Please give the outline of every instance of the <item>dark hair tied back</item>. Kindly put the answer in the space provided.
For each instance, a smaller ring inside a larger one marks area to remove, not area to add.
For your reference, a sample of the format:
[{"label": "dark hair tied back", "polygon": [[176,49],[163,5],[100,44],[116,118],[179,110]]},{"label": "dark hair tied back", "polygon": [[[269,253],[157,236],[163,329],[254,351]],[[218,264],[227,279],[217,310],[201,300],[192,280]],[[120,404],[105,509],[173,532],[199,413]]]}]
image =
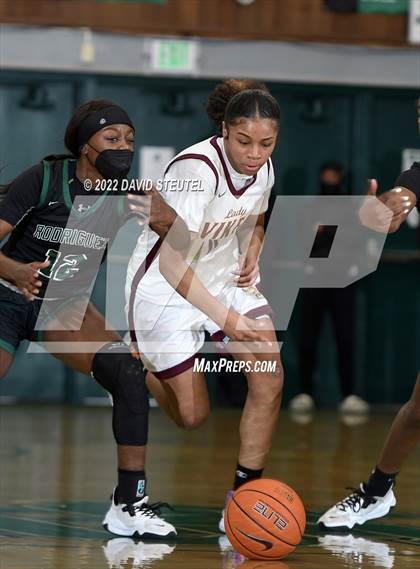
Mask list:
[{"label": "dark hair tied back", "polygon": [[262,90],[268,93],[268,89],[264,83],[258,81],[247,79],[227,79],[217,85],[208,98],[206,109],[208,115],[215,123],[221,132],[222,124],[225,117],[226,108],[229,102],[236,94],[249,89],[257,89]]},{"label": "dark hair tied back", "polygon": [[272,95],[266,91],[259,89],[249,89],[237,93],[229,102],[226,107],[224,120],[227,125],[234,125],[239,119],[244,118],[252,119],[257,118],[263,118],[275,120],[278,124],[280,120],[280,109],[278,103]]}]

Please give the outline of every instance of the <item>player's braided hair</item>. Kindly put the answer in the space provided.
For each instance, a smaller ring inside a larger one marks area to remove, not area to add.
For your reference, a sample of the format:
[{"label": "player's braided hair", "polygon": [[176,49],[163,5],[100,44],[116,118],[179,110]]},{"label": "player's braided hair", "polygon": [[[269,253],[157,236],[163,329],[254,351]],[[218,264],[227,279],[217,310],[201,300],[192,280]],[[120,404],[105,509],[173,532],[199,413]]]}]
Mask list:
[{"label": "player's braided hair", "polygon": [[207,101],[206,110],[207,114],[215,123],[221,132],[222,124],[225,117],[226,108],[229,102],[236,94],[248,89],[258,89],[268,93],[268,89],[264,83],[253,80],[245,79],[228,79],[218,84],[209,96]]},{"label": "player's braided hair", "polygon": [[280,119],[280,109],[276,100],[268,91],[257,89],[249,89],[237,93],[228,103],[225,112],[224,121],[226,125],[234,125],[242,118],[254,119],[255,118],[265,118],[275,120],[278,126]]}]

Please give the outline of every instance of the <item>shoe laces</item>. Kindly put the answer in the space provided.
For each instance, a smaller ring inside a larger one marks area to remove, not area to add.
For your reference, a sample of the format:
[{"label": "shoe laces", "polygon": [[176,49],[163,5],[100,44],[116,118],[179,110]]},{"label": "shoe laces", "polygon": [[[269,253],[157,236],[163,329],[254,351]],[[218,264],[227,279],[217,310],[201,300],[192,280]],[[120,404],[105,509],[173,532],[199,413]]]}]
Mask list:
[{"label": "shoe laces", "polygon": [[356,513],[372,504],[376,503],[377,501],[375,497],[369,495],[364,491],[362,486],[359,488],[349,487],[345,488],[354,492],[336,504],[336,507],[344,512],[349,508]]},{"label": "shoe laces", "polygon": [[161,514],[162,507],[173,511],[173,509],[168,503],[164,502],[155,502],[157,503],[149,504],[145,503],[139,504],[140,503],[126,504],[121,511],[128,512],[130,516],[134,517],[138,513],[150,518],[158,518]]}]

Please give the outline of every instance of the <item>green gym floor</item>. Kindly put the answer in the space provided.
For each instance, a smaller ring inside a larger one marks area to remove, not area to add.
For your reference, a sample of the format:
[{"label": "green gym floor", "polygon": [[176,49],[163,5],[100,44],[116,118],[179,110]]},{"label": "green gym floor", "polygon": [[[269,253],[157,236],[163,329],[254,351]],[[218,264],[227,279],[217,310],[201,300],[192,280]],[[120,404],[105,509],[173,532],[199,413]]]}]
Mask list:
[{"label": "green gym floor", "polygon": [[267,477],[283,480],[300,494],[307,509],[308,521],[303,541],[293,554],[279,562],[248,561],[235,554],[217,530],[220,511],[235,467],[238,439],[237,428],[240,412],[235,410],[215,410],[206,424],[197,431],[180,431],[156,409],[151,411],[150,442],[148,456],[148,491],[151,501],[167,501],[175,508],[164,515],[180,531],[177,539],[168,543],[138,542],[125,538],[113,538],[100,526],[115,479],[114,449],[108,408],[25,406],[1,407],[0,420],[0,569],[122,569],[129,568],[178,569],[240,569],[367,568],[395,569],[420,567],[420,451],[411,456],[398,478],[396,507],[388,517],[368,523],[349,534],[326,534],[318,529],[315,522],[319,514],[348,492],[345,486],[356,486],[368,473],[378,453],[393,416],[383,413],[372,414],[366,421],[354,421],[346,425],[335,412],[316,412],[310,422],[297,422],[287,411],[283,411],[266,472]]}]

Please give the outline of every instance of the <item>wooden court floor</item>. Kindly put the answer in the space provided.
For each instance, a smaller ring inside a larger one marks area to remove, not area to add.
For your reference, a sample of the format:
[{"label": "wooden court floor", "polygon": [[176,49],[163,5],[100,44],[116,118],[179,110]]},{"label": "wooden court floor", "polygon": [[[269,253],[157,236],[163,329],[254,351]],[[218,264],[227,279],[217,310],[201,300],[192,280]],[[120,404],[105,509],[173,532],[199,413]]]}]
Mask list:
[{"label": "wooden court floor", "polygon": [[177,526],[179,533],[177,540],[169,543],[144,543],[122,538],[114,539],[102,529],[101,523],[115,479],[114,452],[108,408],[85,408],[42,406],[18,406],[0,408],[0,569],[124,569],[128,568],[179,569],[337,569],[349,568],[420,569],[420,451],[412,456],[398,478],[397,505],[390,516],[367,524],[349,534],[325,534],[316,527],[316,519],[321,512],[347,493],[346,486],[355,486],[366,476],[373,464],[392,417],[388,414],[372,414],[367,421],[357,424],[344,424],[335,412],[317,412],[309,423],[299,425],[287,411],[283,411],[265,476],[283,480],[299,492],[307,508],[308,522],[303,542],[294,553],[281,562],[246,561],[230,549],[216,529],[226,490],[230,485],[236,460],[239,411],[215,410],[206,425],[193,432],[180,431],[157,410],[152,410],[148,459],[148,492],[152,501],[167,501],[176,509],[165,516]]}]

